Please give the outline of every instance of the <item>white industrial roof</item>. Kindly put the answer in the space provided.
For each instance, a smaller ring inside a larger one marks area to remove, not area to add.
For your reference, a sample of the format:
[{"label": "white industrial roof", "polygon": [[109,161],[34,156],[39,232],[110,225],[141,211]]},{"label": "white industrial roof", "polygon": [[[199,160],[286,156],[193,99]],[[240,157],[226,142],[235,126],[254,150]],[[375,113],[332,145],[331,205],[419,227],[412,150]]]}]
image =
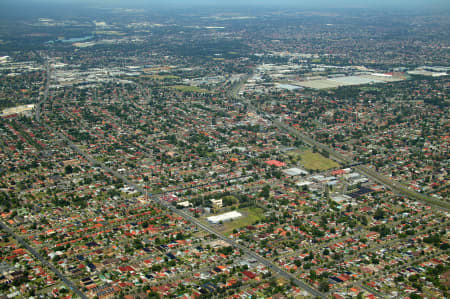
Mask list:
[{"label": "white industrial roof", "polygon": [[212,223],[218,223],[221,221],[227,221],[238,218],[242,216],[242,214],[236,211],[232,211],[222,214],[208,217],[207,220]]}]

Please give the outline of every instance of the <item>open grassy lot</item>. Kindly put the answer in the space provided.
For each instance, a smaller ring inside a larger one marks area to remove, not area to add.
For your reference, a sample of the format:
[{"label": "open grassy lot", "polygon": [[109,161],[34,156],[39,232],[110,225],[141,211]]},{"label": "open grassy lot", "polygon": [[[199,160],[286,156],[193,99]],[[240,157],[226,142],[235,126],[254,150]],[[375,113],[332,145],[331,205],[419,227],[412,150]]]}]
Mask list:
[{"label": "open grassy lot", "polygon": [[301,156],[303,152],[308,150],[310,148],[306,147],[298,147],[300,148],[287,152],[286,151],[287,159],[288,157],[291,164],[296,164],[297,162],[301,161]]},{"label": "open grassy lot", "polygon": [[313,153],[313,152],[308,150],[308,151],[303,152],[301,155],[301,164],[306,168],[309,170],[326,170],[338,167],[341,165],[330,159],[325,157],[319,153]]},{"label": "open grassy lot", "polygon": [[179,76],[171,75],[149,75],[150,78],[157,80],[175,79],[180,79],[180,77]]},{"label": "open grassy lot", "polygon": [[219,227],[219,231],[225,234],[231,234],[234,229],[238,229],[252,224],[264,218],[264,213],[263,209],[259,208],[251,207],[246,208],[237,209],[243,216],[237,219],[230,221],[225,222]]},{"label": "open grassy lot", "polygon": [[194,86],[178,85],[177,85],[169,87],[171,88],[179,90],[183,92],[189,92],[206,93],[211,93],[211,91]]}]

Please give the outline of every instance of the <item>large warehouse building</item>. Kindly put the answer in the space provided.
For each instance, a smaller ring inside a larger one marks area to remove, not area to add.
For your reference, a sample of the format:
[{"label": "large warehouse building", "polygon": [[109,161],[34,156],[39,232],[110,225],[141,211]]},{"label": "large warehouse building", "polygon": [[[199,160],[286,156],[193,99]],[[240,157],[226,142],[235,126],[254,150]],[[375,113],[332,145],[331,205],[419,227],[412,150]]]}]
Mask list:
[{"label": "large warehouse building", "polygon": [[236,211],[232,211],[226,213],[214,216],[208,217],[207,220],[211,223],[216,224],[222,222],[229,221],[235,219],[236,219],[242,216],[242,214]]}]

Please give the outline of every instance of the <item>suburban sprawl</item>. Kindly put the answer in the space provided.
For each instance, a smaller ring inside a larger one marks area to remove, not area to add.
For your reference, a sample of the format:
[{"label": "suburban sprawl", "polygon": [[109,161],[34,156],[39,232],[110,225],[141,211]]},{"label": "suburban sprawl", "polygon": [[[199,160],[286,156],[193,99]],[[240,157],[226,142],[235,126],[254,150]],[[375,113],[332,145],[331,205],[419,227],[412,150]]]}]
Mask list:
[{"label": "suburban sprawl", "polygon": [[43,14],[33,17],[0,20],[0,298],[434,298],[447,298],[450,281],[449,250],[450,166],[450,37],[448,12],[404,14],[360,11],[287,11],[219,12],[212,10],[161,12],[132,9],[92,9],[95,13],[81,17],[66,11],[60,15]]}]

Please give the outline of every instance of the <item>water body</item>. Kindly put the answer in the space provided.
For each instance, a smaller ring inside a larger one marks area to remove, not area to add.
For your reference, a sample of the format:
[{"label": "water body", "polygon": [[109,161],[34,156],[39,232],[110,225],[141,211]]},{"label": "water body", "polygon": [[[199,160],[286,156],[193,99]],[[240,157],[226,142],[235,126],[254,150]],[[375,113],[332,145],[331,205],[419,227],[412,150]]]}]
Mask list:
[{"label": "water body", "polygon": [[87,36],[83,37],[77,38],[64,39],[60,39],[52,41],[51,41],[46,42],[50,44],[53,43],[61,42],[64,43],[70,43],[81,42],[89,40],[93,38],[95,36]]}]

